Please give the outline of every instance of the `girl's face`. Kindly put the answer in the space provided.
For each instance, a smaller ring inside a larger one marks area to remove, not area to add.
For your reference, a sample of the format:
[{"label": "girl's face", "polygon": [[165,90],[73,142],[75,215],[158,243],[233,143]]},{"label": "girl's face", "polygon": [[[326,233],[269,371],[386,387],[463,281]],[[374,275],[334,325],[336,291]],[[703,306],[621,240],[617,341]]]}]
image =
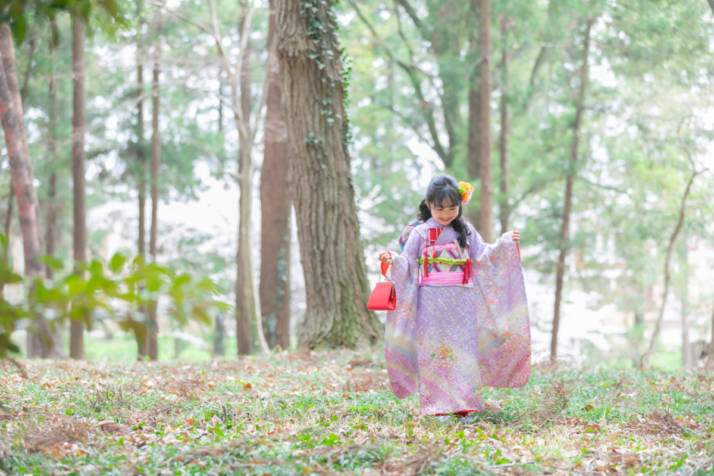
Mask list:
[{"label": "girl's face", "polygon": [[457,217],[459,212],[459,205],[448,202],[440,204],[427,202],[427,206],[429,207],[432,216],[440,225],[445,226],[449,225]]}]

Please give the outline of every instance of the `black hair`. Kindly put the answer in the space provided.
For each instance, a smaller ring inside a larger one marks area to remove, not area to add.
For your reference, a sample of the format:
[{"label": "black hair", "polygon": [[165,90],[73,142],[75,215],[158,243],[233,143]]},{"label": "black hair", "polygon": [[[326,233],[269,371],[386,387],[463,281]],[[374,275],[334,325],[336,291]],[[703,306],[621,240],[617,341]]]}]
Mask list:
[{"label": "black hair", "polygon": [[432,216],[429,208],[427,202],[441,206],[451,206],[458,205],[459,209],[457,217],[450,224],[458,236],[458,243],[463,248],[468,247],[467,238],[470,233],[466,221],[462,218],[463,208],[462,201],[457,182],[452,176],[441,174],[432,178],[427,188],[425,198],[419,205],[418,219],[424,223]]}]

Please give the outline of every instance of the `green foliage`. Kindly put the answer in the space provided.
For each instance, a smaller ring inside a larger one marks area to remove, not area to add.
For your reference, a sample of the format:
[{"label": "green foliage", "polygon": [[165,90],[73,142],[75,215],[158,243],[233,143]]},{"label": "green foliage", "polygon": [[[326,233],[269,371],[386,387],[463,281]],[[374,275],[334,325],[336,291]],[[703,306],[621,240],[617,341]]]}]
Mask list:
[{"label": "green foliage", "polygon": [[41,21],[54,20],[59,12],[78,13],[88,25],[93,18],[104,31],[111,32],[119,26],[126,25],[117,0],[3,0],[0,4],[0,23],[9,23],[14,39],[18,44],[24,42],[31,20],[27,17],[31,16]]},{"label": "green foliage", "polygon": [[[0,300],[2,334],[0,338],[0,357],[4,357],[8,350],[17,352],[18,348],[8,340],[18,321],[25,317],[43,315],[52,326],[68,320],[82,321],[90,330],[97,319],[111,319],[116,321],[122,329],[141,337],[147,335],[149,323],[145,310],[158,301],[166,301],[168,315],[182,327],[193,321],[210,326],[215,313],[231,310],[229,305],[215,298],[218,288],[209,278],[197,279],[186,273],[177,273],[171,268],[153,263],[146,263],[142,257],[133,258],[117,253],[105,264],[97,259],[82,265],[74,271],[64,273],[62,265],[58,260],[45,257],[43,261],[53,268],[56,278],[51,280],[36,278],[30,283],[26,302],[14,305]],[[13,273],[4,259],[0,261],[0,284],[19,284],[23,278]]]}]

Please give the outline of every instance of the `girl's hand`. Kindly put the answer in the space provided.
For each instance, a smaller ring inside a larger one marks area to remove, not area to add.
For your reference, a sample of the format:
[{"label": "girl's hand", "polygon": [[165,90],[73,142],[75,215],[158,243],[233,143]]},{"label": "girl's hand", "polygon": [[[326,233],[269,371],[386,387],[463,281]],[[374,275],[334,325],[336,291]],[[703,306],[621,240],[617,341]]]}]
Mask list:
[{"label": "girl's hand", "polygon": [[513,231],[512,234],[512,238],[515,243],[519,243],[520,237],[520,233],[517,231]]},{"label": "girl's hand", "polygon": [[393,260],[392,255],[391,257],[391,252],[387,250],[380,253],[378,259],[382,262],[388,264],[392,264]]}]

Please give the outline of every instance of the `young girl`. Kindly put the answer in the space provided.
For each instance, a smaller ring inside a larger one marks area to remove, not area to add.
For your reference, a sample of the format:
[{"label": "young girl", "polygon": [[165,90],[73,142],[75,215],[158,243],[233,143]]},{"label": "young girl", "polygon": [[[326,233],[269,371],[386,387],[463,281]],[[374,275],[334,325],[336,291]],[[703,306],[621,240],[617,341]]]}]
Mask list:
[{"label": "young girl", "polygon": [[424,199],[419,206],[419,223],[413,223],[400,255],[384,251],[378,256],[381,261],[392,265],[391,276],[396,288],[397,305],[395,310],[388,312],[385,339],[385,356],[392,390],[399,399],[418,391],[422,414],[442,415],[453,413],[461,416],[485,408],[480,388],[485,385],[497,387],[519,387],[527,383],[530,373],[530,335],[525,290],[518,248],[519,232],[507,232],[493,245],[486,244],[471,224],[462,219],[462,209],[474,188],[447,175],[438,175],[431,180]]}]

